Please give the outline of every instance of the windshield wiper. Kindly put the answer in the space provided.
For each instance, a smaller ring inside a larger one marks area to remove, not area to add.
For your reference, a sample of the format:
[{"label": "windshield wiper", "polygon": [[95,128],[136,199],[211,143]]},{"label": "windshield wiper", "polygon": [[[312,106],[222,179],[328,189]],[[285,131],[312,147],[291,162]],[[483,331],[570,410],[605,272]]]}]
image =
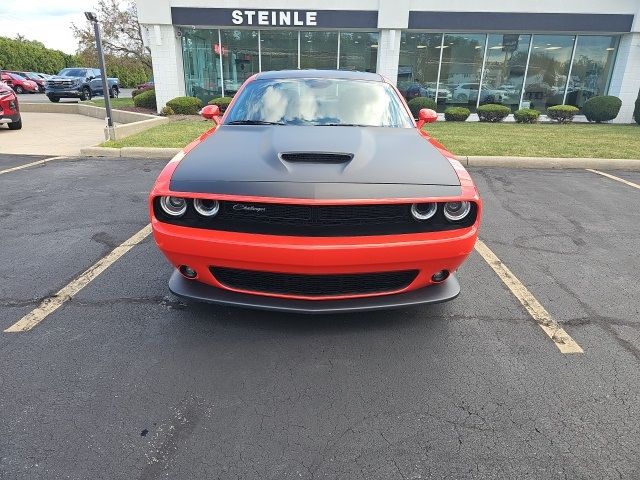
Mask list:
[{"label": "windshield wiper", "polygon": [[370,125],[358,124],[350,123],[328,123],[324,124],[318,124],[318,126],[342,126],[357,127],[361,127],[372,126]]},{"label": "windshield wiper", "polygon": [[251,120],[245,119],[247,120],[236,120],[226,123],[228,125],[285,125],[284,123],[278,122],[273,122],[258,120]]}]

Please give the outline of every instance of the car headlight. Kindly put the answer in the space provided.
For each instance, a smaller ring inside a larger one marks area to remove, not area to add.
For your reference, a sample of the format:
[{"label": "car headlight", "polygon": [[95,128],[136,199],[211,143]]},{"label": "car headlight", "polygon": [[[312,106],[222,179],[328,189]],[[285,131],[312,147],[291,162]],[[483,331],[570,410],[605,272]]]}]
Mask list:
[{"label": "car headlight", "polygon": [[207,217],[213,217],[218,213],[220,206],[218,200],[198,199],[194,199],[193,204],[194,208],[198,214]]},{"label": "car headlight", "polygon": [[471,209],[471,203],[467,201],[459,201],[457,202],[449,202],[445,203],[444,210],[444,214],[446,218],[450,221],[458,221],[463,219],[470,213]]},{"label": "car headlight", "polygon": [[420,221],[428,220],[434,216],[437,210],[437,203],[433,202],[434,203],[416,203],[412,204],[411,209],[411,213],[414,219]]},{"label": "car headlight", "polygon": [[180,197],[168,196],[164,196],[160,198],[160,205],[163,211],[167,214],[173,217],[178,217],[183,216],[187,209],[187,204],[186,199]]}]

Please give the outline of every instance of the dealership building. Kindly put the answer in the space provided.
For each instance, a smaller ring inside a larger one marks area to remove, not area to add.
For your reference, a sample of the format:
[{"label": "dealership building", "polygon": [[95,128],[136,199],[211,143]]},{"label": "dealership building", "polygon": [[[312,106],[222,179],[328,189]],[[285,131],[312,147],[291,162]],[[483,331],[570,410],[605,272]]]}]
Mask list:
[{"label": "dealership building", "polygon": [[543,111],[551,105],[569,104],[581,107],[591,96],[609,94],[621,98],[624,103],[616,122],[631,122],[634,105],[640,89],[640,0],[538,0],[534,2],[511,0],[451,0],[444,2],[411,0],[136,0],[144,41],[151,49],[158,108],[174,97],[186,95],[199,97],[205,102],[220,96],[232,96],[247,78],[260,71],[288,69],[339,69],[378,72],[394,83],[407,98],[422,96],[436,99],[440,112],[449,106],[465,106],[473,110],[483,103],[501,103],[513,108],[530,107]]}]

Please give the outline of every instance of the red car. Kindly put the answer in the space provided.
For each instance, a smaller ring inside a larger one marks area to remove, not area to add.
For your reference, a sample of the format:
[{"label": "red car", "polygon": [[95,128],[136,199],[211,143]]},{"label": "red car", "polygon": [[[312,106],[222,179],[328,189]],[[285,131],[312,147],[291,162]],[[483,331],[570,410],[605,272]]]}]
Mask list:
[{"label": "red car", "polygon": [[0,81],[0,124],[7,124],[9,129],[14,130],[18,130],[22,128],[22,122],[19,110],[19,104],[17,96],[9,86]]},{"label": "red car", "polygon": [[17,71],[12,71],[8,73],[10,73],[18,75],[26,79],[34,82],[37,84],[39,93],[43,93],[45,90],[45,84],[46,80],[35,72]]},{"label": "red car", "polygon": [[220,120],[218,106],[205,106],[203,116],[214,119],[217,124],[166,164],[148,198],[154,238],[161,251],[176,268],[169,282],[169,289],[178,296],[221,304],[308,313],[370,310],[452,300],[461,289],[454,273],[473,249],[478,233],[482,207],[478,192],[466,169],[421,128],[438,117],[433,110],[422,109],[417,126],[399,92],[380,75],[360,72],[297,70],[258,73],[245,82]]},{"label": "red car", "polygon": [[22,76],[14,73],[3,71],[0,75],[0,79],[8,85],[13,88],[14,91],[19,94],[26,93],[37,93],[39,90],[37,83]]}]

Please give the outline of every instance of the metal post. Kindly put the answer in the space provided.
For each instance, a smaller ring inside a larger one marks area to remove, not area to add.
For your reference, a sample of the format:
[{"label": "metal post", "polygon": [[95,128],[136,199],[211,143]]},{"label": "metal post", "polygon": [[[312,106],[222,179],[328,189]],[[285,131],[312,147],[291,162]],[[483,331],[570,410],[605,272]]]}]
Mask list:
[{"label": "metal post", "polygon": [[575,35],[574,40],[573,47],[571,57],[570,64],[564,91],[563,100],[562,104],[565,105],[566,103],[566,99],[568,92],[569,84],[571,80],[572,70],[573,65],[575,57],[579,35]]},{"label": "metal post", "polygon": [[525,68],[523,80],[521,88],[521,92],[519,104],[518,109],[522,109],[522,104],[525,92],[526,83],[528,72],[531,54],[534,36],[535,35],[531,34],[527,57],[527,62]]},{"label": "metal post", "polygon": [[478,91],[476,105],[476,110],[480,105],[480,101],[484,77],[488,47],[489,34],[486,34],[482,66],[481,71],[480,81]]},{"label": "metal post", "polygon": [[[438,70],[437,77],[436,85],[435,98],[436,107],[437,107],[438,101],[439,87],[441,70],[443,53],[444,47],[444,41],[445,35],[443,32],[441,39]],[[445,102],[446,104],[446,99]]]},{"label": "metal post", "polygon": [[112,113],[106,69],[103,50],[102,47],[99,23],[98,23],[97,19],[92,22],[94,26],[98,58],[102,79],[103,93],[105,104],[107,119],[106,117],[108,127],[113,127]]}]

